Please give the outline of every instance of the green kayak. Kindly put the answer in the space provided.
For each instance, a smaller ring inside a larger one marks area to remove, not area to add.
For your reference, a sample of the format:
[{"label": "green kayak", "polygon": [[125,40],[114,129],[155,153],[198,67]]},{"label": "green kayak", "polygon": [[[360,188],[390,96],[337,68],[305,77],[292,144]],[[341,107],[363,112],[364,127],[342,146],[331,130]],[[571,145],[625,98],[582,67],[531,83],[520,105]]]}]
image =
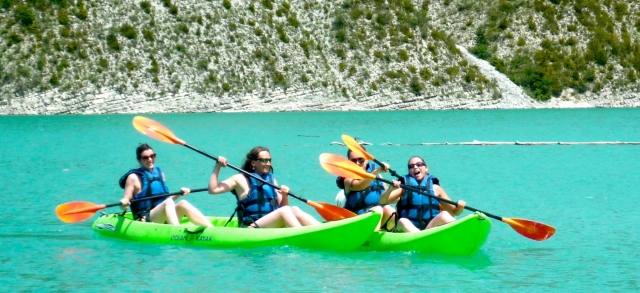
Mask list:
[{"label": "green kayak", "polygon": [[363,245],[359,250],[372,251],[411,251],[431,253],[437,253],[453,255],[469,255],[473,254],[483,245],[489,234],[491,229],[491,222],[487,217],[480,213],[474,213],[448,224],[414,233],[404,233],[374,232],[369,239]]},{"label": "green kayak", "polygon": [[343,251],[355,250],[363,244],[371,235],[380,219],[380,214],[368,213],[355,217],[339,221],[329,222],[318,225],[295,228],[284,228],[272,229],[264,228],[254,229],[238,228],[237,220],[233,220],[225,227],[228,217],[209,217],[215,228],[205,228],[196,226],[186,220],[179,226],[133,221],[128,214],[123,217],[119,214],[105,214],[98,218],[93,224],[92,228],[102,235],[131,240],[159,243],[182,244],[227,248],[248,248],[289,245],[304,248]]}]

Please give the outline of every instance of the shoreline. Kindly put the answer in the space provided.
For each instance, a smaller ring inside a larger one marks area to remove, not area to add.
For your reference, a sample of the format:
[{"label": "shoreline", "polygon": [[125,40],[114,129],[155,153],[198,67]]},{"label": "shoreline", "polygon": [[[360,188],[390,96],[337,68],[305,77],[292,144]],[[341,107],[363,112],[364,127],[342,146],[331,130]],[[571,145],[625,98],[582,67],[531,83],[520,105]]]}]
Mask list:
[{"label": "shoreline", "polygon": [[430,96],[416,96],[410,93],[402,93],[385,88],[379,93],[357,98],[348,98],[327,89],[308,89],[292,87],[286,90],[279,88],[256,91],[247,94],[219,96],[182,91],[157,97],[158,93],[137,91],[125,93],[120,93],[112,89],[85,88],[81,93],[75,94],[53,90],[43,93],[29,95],[16,102],[10,102],[0,106],[0,115],[21,115],[128,114],[171,113],[222,113],[279,112],[376,111],[432,110],[528,109],[603,108],[633,108],[640,107],[640,92],[634,91],[611,92],[608,88],[597,94],[591,93],[577,94],[571,89],[564,90],[561,95],[544,102],[532,100],[522,89],[484,60],[479,59],[468,52],[461,46],[457,46],[467,61],[478,67],[482,74],[495,83],[500,92],[498,97],[489,90],[482,91],[465,89],[464,85],[448,85],[431,88],[428,92]]}]

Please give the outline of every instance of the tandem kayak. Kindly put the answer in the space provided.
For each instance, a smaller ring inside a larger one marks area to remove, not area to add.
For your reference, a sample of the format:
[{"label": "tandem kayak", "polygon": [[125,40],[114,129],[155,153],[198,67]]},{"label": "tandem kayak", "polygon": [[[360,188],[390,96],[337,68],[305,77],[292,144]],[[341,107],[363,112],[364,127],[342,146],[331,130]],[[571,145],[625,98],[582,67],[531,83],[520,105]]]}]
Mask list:
[{"label": "tandem kayak", "polygon": [[344,220],[329,222],[317,225],[294,228],[260,228],[256,229],[238,228],[237,219],[233,220],[225,227],[228,217],[208,217],[215,227],[211,228],[198,227],[187,221],[178,226],[163,224],[141,222],[132,220],[129,214],[123,216],[119,214],[104,214],[93,223],[92,229],[105,236],[138,241],[173,244],[183,244],[224,248],[252,248],[270,246],[283,246],[287,245],[311,249],[345,251],[355,250],[363,244],[371,235],[380,220],[381,215],[376,213],[367,213],[362,215]]},{"label": "tandem kayak", "polygon": [[412,251],[430,253],[438,253],[452,255],[462,255],[464,256],[474,254],[483,245],[489,234],[491,229],[491,221],[484,215],[480,213],[475,213],[444,225],[414,233],[406,233],[374,232],[369,239],[363,245],[359,250],[372,251]]}]

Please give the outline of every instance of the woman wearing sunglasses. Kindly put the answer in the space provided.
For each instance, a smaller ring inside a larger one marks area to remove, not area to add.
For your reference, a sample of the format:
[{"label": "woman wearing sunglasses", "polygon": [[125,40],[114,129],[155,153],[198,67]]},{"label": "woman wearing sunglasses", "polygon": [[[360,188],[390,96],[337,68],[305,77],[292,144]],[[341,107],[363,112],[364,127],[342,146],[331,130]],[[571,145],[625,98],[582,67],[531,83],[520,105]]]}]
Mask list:
[{"label": "woman wearing sunglasses", "polygon": [[[162,197],[148,200],[139,200],[151,196],[169,193],[169,190],[165,182],[164,175],[160,167],[155,166],[156,154],[152,148],[147,144],[141,144],[136,150],[136,155],[140,168],[131,170],[120,179],[120,185],[124,190],[124,196],[121,200],[123,210],[125,210],[130,206],[135,220],[158,223],[168,223],[174,225],[179,225],[182,217],[186,216],[193,223],[200,226],[209,227],[213,226],[200,211],[188,202],[183,200],[176,204],[175,202],[179,197],[179,195]],[[185,196],[191,191],[187,188],[182,187],[181,190]],[[130,202],[132,198],[141,201]]]},{"label": "woman wearing sunglasses", "polygon": [[[380,200],[381,195],[387,188],[385,184],[379,181],[371,179],[365,179],[343,178],[339,177],[337,180],[338,187],[344,190],[345,198],[346,198],[344,207],[349,210],[357,214],[361,214],[370,211],[374,211],[382,215],[381,221],[377,226],[376,231],[380,230],[381,226],[388,231],[392,229],[395,221],[389,219],[393,217],[395,210],[385,201]],[[348,149],[347,158],[368,172],[378,176],[382,173],[388,172],[389,165],[385,163],[381,166],[369,161]]]},{"label": "woman wearing sunglasses", "polygon": [[[382,195],[381,200],[386,200],[392,202],[398,201],[396,207],[399,218],[397,225],[398,230],[404,232],[418,232],[418,231],[431,228],[451,222],[455,220],[454,216],[460,215],[464,209],[466,204],[463,200],[458,201],[457,207],[446,203],[442,203],[438,200],[428,196],[400,188],[401,181],[393,181],[395,185]],[[425,162],[421,157],[415,156],[409,160],[408,167],[409,173],[403,177],[405,185],[413,187],[440,198],[451,200],[443,188],[439,186],[437,178],[428,173],[428,167]]]},{"label": "woman wearing sunglasses", "polygon": [[[227,167],[227,159],[219,155],[209,182],[209,194],[218,194],[230,191],[235,195],[237,202],[236,212],[238,216],[240,226],[252,228],[271,228],[296,227],[319,224],[317,220],[297,207],[289,207],[289,187],[282,185],[278,190],[251,177],[243,174],[236,174],[219,183],[219,174],[221,167]],[[243,170],[276,186],[279,186],[273,175],[273,170],[270,152],[267,148],[259,146],[252,149],[246,156],[242,168]]]}]

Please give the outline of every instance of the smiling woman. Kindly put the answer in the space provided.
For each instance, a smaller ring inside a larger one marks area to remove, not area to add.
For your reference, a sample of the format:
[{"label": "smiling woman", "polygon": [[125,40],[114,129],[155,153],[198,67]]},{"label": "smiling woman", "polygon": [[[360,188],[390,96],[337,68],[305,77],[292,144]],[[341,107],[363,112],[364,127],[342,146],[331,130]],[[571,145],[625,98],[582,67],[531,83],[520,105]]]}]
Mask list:
[{"label": "smiling woman", "polygon": [[[382,198],[390,202],[397,202],[398,224],[398,229],[405,232],[416,232],[435,227],[455,221],[454,216],[460,215],[463,211],[466,204],[462,199],[455,205],[440,202],[436,198],[417,193],[411,190],[405,190],[400,187],[401,181],[393,181],[395,185],[382,195]],[[436,177],[428,173],[428,167],[424,159],[418,156],[413,156],[408,163],[408,174],[401,179],[406,186],[417,188],[435,196],[449,201],[451,200],[443,188],[439,186],[438,181]],[[442,212],[440,206],[444,209]]]},{"label": "smiling woman", "polygon": [[[135,220],[147,222],[164,223],[168,223],[174,225],[179,225],[182,217],[187,216],[191,221],[200,226],[209,227],[213,226],[200,211],[185,200],[175,203],[181,195],[176,195],[150,199],[152,197],[162,194],[167,194],[169,190],[165,182],[165,178],[161,168],[155,165],[157,155],[151,146],[145,143],[140,145],[136,150],[136,155],[140,168],[129,170],[120,180],[120,185],[124,190],[124,196],[121,200],[123,211],[130,206]],[[187,195],[191,191],[187,188],[182,188],[183,195]]]},{"label": "smiling woman", "polygon": [[[273,186],[279,186],[273,175],[272,157],[267,147],[256,146],[246,156],[242,168],[247,174],[254,175],[237,174],[219,183],[219,174],[221,167],[227,167],[227,159],[219,155],[209,182],[209,193],[218,194],[230,191],[236,196],[237,204],[235,212],[238,216],[238,221],[241,226],[252,228],[273,228],[306,226],[320,224],[317,220],[297,207],[290,207],[288,202],[289,188],[283,184],[278,190]],[[269,183],[268,185],[256,179],[260,178]]]}]

